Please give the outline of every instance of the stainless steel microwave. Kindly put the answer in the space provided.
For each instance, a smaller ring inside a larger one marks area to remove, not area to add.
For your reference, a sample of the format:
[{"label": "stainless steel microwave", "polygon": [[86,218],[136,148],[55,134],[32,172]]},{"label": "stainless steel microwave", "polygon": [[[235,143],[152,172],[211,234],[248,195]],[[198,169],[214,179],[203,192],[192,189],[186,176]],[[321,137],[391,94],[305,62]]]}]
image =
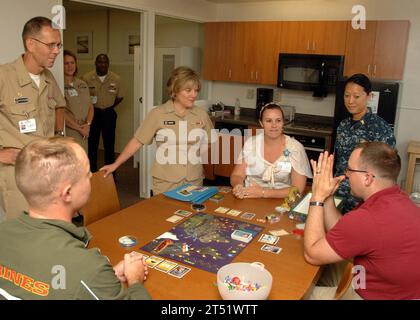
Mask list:
[{"label": "stainless steel microwave", "polygon": [[309,91],[313,91],[313,96],[320,97],[325,97],[329,93],[335,92],[337,82],[343,78],[344,56],[334,55],[299,54],[288,54],[280,53],[279,56],[277,87],[282,88]]}]

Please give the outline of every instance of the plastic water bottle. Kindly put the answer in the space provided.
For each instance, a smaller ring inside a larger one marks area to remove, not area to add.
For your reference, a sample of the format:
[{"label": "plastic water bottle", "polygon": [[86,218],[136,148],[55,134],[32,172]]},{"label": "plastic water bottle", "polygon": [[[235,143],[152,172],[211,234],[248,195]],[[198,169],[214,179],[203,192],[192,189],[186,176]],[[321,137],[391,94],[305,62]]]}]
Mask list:
[{"label": "plastic water bottle", "polygon": [[239,116],[240,114],[240,102],[239,98],[236,98],[234,110],[234,114],[235,116]]}]

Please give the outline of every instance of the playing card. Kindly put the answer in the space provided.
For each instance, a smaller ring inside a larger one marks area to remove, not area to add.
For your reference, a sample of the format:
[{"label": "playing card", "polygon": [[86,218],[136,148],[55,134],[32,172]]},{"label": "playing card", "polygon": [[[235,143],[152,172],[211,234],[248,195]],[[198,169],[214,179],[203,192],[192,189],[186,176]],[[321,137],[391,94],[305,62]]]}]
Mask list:
[{"label": "playing card", "polygon": [[187,191],[189,190],[184,189],[177,192],[177,193],[183,196],[190,196],[191,194],[191,192]]},{"label": "playing card", "polygon": [[237,216],[243,212],[238,210],[232,209],[231,210],[227,212],[227,214],[233,216]]},{"label": "playing card", "polygon": [[280,221],[280,215],[274,214],[268,214],[270,215],[266,215],[265,218],[268,222],[272,223],[276,223]]},{"label": "playing card", "polygon": [[209,200],[216,202],[219,202],[224,199],[224,196],[220,194],[216,194],[212,196],[212,198],[211,196]]},{"label": "playing card", "polygon": [[223,214],[229,211],[231,209],[229,208],[224,207],[220,207],[214,210],[214,211],[218,213],[222,213]]},{"label": "playing card", "polygon": [[305,223],[299,223],[301,224],[296,224],[296,228],[299,230],[304,230],[305,228]]},{"label": "playing card", "polygon": [[264,243],[270,244],[273,245],[277,243],[279,239],[277,236],[266,234],[262,234],[259,240],[257,241]]},{"label": "playing card", "polygon": [[176,215],[174,215],[165,220],[173,223],[175,223],[183,219],[183,217]]},{"label": "playing card", "polygon": [[183,191],[185,191],[190,192],[199,188],[200,187],[196,186],[192,185],[193,186],[188,186],[188,187],[182,190]]},{"label": "playing card", "polygon": [[190,268],[184,266],[178,265],[170,271],[167,273],[170,274],[172,276],[179,278],[181,278],[191,270]]},{"label": "playing card", "polygon": [[269,244],[264,244],[261,248],[262,251],[270,252],[275,254],[279,254],[281,251],[283,249],[275,246],[273,246]]},{"label": "playing card", "polygon": [[168,272],[177,266],[177,263],[172,262],[167,260],[165,260],[155,267],[156,270],[161,271],[166,273]]},{"label": "playing card", "polygon": [[255,213],[245,212],[245,213],[241,215],[241,218],[245,219],[250,220],[254,218],[256,214]]},{"label": "playing card", "polygon": [[146,263],[149,268],[153,268],[155,267],[165,259],[160,258],[156,256],[152,256],[146,259]]},{"label": "playing card", "polygon": [[199,186],[201,187],[196,187],[195,191],[198,192],[203,192],[207,190],[209,188],[207,187]]},{"label": "playing card", "polygon": [[270,230],[269,233],[273,235],[278,237],[280,236],[289,235],[289,233],[283,229],[279,229],[281,230]]},{"label": "playing card", "polygon": [[180,209],[174,212],[175,214],[183,217],[187,217],[191,215],[192,213],[192,212],[185,210]]},{"label": "playing card", "polygon": [[231,187],[220,187],[219,190],[219,192],[224,193],[230,193],[232,189]]}]

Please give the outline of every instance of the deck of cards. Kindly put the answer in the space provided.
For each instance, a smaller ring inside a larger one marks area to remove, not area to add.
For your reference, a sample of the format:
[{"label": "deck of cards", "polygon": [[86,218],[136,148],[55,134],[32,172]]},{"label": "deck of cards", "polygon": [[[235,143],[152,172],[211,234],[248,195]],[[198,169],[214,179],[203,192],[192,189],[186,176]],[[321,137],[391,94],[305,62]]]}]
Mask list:
[{"label": "deck of cards", "polygon": [[241,230],[234,230],[231,236],[232,239],[247,243],[249,243],[253,238],[253,237],[252,233]]}]

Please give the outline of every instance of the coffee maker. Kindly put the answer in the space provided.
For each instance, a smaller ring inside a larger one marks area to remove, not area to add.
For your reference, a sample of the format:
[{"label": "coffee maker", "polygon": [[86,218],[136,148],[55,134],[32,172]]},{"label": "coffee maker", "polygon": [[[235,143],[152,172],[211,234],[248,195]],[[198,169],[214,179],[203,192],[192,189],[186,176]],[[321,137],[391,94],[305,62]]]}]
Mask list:
[{"label": "coffee maker", "polygon": [[256,117],[259,118],[259,115],[262,107],[268,103],[272,102],[273,100],[273,96],[274,90],[269,88],[257,88],[256,105]]}]

